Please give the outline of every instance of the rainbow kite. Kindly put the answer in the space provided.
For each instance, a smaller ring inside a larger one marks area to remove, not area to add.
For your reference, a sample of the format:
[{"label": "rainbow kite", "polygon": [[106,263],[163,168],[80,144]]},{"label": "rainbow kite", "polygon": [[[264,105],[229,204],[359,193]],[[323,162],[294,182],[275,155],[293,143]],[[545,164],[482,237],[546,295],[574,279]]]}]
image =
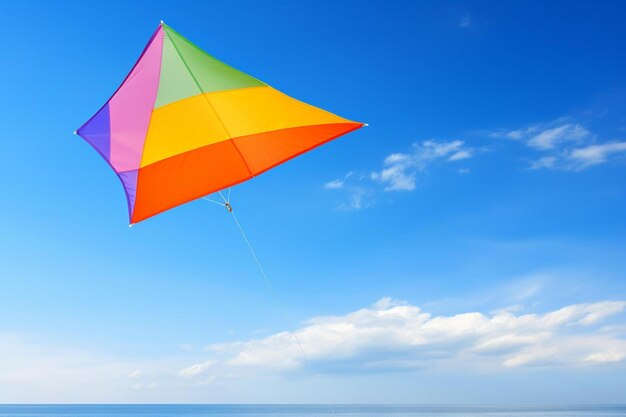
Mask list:
[{"label": "rainbow kite", "polygon": [[126,193],[130,223],[134,224],[171,208],[242,182],[335,138],[364,126],[292,98],[256,79],[223,63],[209,55],[165,24],[161,23],[126,79],[104,106],[75,132],[97,150],[119,176]]}]

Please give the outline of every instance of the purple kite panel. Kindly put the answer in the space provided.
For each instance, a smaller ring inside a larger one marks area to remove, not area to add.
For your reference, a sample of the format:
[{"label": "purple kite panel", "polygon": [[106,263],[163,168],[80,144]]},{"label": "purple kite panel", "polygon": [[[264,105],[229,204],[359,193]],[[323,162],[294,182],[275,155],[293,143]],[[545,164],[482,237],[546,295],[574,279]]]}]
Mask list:
[{"label": "purple kite panel", "polygon": [[97,150],[108,162],[110,159],[110,145],[111,141],[109,104],[107,104],[76,132],[81,137]]},{"label": "purple kite panel", "polygon": [[119,177],[123,184],[126,193],[128,205],[129,218],[131,218],[134,207],[137,186],[138,170],[127,171],[118,173]]}]

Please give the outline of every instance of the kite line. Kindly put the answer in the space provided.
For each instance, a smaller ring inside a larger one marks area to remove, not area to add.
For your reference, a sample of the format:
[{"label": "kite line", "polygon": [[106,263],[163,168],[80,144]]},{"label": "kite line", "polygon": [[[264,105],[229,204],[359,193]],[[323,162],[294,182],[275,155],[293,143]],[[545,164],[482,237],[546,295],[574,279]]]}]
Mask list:
[{"label": "kite line", "polygon": [[[282,304],[257,255],[251,243],[241,225],[230,203],[231,187],[228,190],[228,198],[225,198],[221,191],[217,191],[224,202],[220,202],[206,197],[201,197],[203,199],[226,208],[226,209],[231,215],[247,247],[263,278],[266,285],[270,292],[277,307],[279,313],[284,322],[289,323]],[[310,365],[309,359],[295,331],[290,333],[291,334],[299,349],[299,351],[303,359],[303,364],[311,374],[314,374],[313,369]],[[336,416],[335,411],[331,404],[326,404],[333,416]]]}]

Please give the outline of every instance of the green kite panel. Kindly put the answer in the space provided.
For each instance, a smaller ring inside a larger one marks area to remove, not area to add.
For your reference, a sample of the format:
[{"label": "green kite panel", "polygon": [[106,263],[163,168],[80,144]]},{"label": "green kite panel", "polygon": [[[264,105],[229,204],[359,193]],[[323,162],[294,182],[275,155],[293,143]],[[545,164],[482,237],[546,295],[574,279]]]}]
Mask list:
[{"label": "green kite panel", "polygon": [[[183,64],[195,79],[200,88],[196,87],[196,92],[190,95],[200,94],[200,89],[205,93],[252,87],[266,86],[266,84],[218,60],[207,54],[192,43],[169,27],[164,24],[164,29],[167,36]],[[173,79],[165,82],[173,84],[175,79],[183,70],[176,64],[171,64],[170,59],[165,60],[165,53],[172,54],[165,49],[168,42],[164,42],[164,64],[161,77],[163,81]],[[179,95],[174,93],[175,89],[158,101],[160,106],[176,100],[189,97],[187,86],[185,82]],[[171,65],[174,74],[170,77],[168,73]]]},{"label": "green kite panel", "polygon": [[158,92],[154,108],[158,108],[170,103],[200,94],[200,90],[184,63],[181,59],[172,42],[168,37],[164,37],[162,56],[161,69]]}]

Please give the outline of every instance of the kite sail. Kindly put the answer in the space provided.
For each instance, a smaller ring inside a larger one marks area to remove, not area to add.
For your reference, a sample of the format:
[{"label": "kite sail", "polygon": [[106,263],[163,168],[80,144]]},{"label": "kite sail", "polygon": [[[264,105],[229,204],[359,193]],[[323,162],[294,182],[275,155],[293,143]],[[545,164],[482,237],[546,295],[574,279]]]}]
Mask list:
[{"label": "kite sail", "polygon": [[119,176],[126,192],[130,225],[169,209],[247,180],[333,139],[364,126],[292,98],[256,79],[223,63],[209,55],[165,24],[161,23],[133,68],[116,92],[96,114],[75,132],[94,147]]}]

